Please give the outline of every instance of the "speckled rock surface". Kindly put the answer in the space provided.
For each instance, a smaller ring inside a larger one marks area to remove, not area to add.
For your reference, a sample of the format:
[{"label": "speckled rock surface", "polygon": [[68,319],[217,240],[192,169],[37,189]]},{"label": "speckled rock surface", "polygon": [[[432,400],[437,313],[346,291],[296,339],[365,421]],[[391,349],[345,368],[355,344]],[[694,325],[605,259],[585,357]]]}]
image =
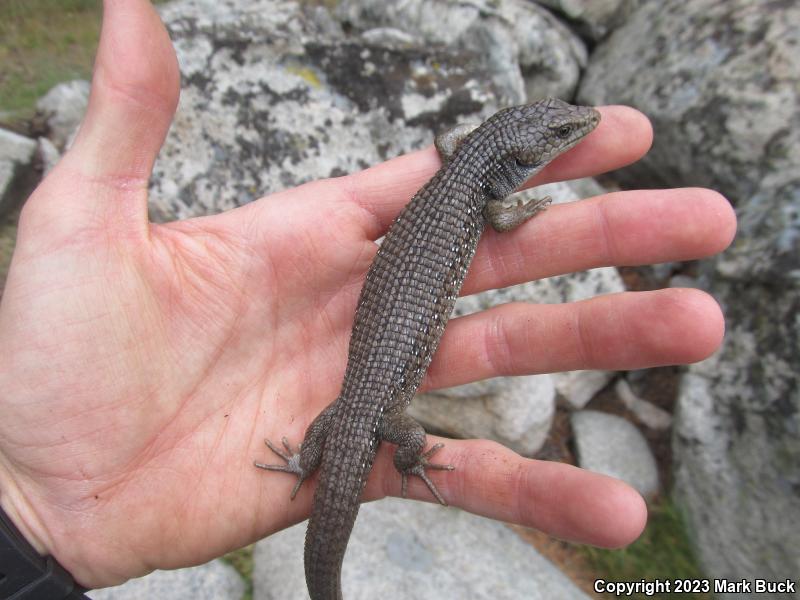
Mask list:
[{"label": "speckled rock surface", "polygon": [[800,66],[796,56],[800,45],[800,3],[771,0],[756,3],[745,0],[669,0],[644,4],[596,50],[579,94],[584,101],[632,103],[652,117],[656,143],[646,159],[623,173],[624,181],[632,185],[705,185],[720,190],[735,204],[739,220],[739,232],[731,250],[701,269],[700,285],[711,291],[724,307],[728,325],[723,350],[710,360],[690,368],[679,397],[673,440],[676,495],[685,512],[708,576],[735,579],[760,577],[779,580],[800,573],[800,402],[800,323],[797,317],[800,302]]},{"label": "speckled rock surface", "polygon": [[[373,600],[377,598],[411,598],[489,600],[548,600],[555,599],[588,600],[587,596],[549,562],[507,527],[497,522],[454,509],[426,503],[391,498],[362,505],[347,551],[342,572],[342,589],[347,600]],[[303,600],[308,598],[303,575],[303,547],[306,525],[300,524],[259,542],[254,553],[254,600]]]},{"label": "speckled rock surface", "polygon": [[360,30],[390,26],[401,30],[426,44],[442,45],[479,57],[499,91],[501,105],[518,104],[526,100],[551,96],[572,99],[582,69],[586,65],[587,51],[581,40],[549,12],[526,0],[404,0],[400,2],[386,2],[382,0],[341,0],[337,9],[337,16]]},{"label": "speckled rock surface", "polygon": [[[780,580],[800,574],[800,430],[800,290],[721,282],[714,289],[723,300],[728,324],[723,349],[712,358],[691,367],[682,383],[673,433],[675,496],[687,512],[688,522],[708,574],[719,577]],[[780,597],[800,598],[800,594]]]},{"label": "speckled rock surface", "polygon": [[93,600],[149,600],[158,599],[181,600],[241,600],[245,591],[245,583],[233,567],[221,560],[215,560],[196,567],[167,571],[156,571],[144,577],[131,580],[119,586],[90,591],[86,595]]},{"label": "speckled rock surface", "polygon": [[592,410],[583,410],[572,413],[571,420],[579,467],[620,479],[631,485],[645,497],[651,497],[659,491],[659,482],[658,471],[655,459],[642,433],[630,422],[618,416]]},{"label": "speckled rock surface", "polygon": [[87,109],[90,89],[90,82],[83,80],[74,80],[56,85],[37,101],[36,105],[38,115],[46,124],[48,130],[47,137],[59,151],[63,151],[67,146],[82,120]]},{"label": "speckled rock surface", "polygon": [[540,4],[549,8],[570,21],[582,35],[594,41],[600,40],[623,23],[633,10],[640,4],[643,0],[535,0]]},{"label": "speckled rock surface", "polygon": [[650,116],[655,128],[655,143],[645,159],[616,174],[630,185],[701,185],[719,190],[736,205],[740,219],[740,236],[725,260],[739,279],[779,280],[796,283],[800,280],[800,85],[800,61],[796,60],[800,41],[800,3],[771,0],[756,3],[749,0],[670,0],[642,4],[623,25],[598,47],[581,82],[579,98],[587,103],[623,103],[635,106]]},{"label": "speckled rock surface", "polygon": [[151,186],[151,207],[155,216],[163,219],[214,213],[249,202],[263,195],[315,179],[352,172],[432,142],[432,127],[445,128],[463,119],[481,120],[497,108],[497,91],[476,56],[441,47],[407,44],[385,35],[373,43],[347,37],[324,7],[310,8],[279,0],[257,0],[245,3],[228,0],[185,0],[165,5],[161,11],[177,51],[184,83],[177,115],[158,160]]}]

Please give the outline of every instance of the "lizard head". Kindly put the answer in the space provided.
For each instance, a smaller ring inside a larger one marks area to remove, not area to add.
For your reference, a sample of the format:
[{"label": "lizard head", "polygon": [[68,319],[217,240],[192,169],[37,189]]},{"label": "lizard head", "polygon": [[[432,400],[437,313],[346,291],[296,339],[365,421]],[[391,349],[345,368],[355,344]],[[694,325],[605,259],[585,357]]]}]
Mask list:
[{"label": "lizard head", "polygon": [[503,198],[512,193],[525,181],[540,170],[554,158],[575,145],[598,125],[601,113],[591,107],[575,106],[558,99],[546,99],[529,104],[507,108],[494,115],[486,124],[493,123],[489,129],[495,151],[495,163],[487,174],[486,188],[495,198]]}]

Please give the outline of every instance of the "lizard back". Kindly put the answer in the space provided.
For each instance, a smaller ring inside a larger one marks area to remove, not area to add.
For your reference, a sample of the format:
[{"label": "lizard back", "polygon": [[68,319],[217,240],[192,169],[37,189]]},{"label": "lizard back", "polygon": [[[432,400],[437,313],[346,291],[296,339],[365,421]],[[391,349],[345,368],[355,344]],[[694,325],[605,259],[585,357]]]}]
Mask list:
[{"label": "lizard back", "polygon": [[268,446],[286,461],[286,466],[255,463],[262,468],[293,473],[299,477],[295,490],[318,467],[320,475],[306,537],[305,552],[306,581],[312,600],[341,600],[341,567],[348,540],[357,515],[361,496],[381,439],[399,446],[393,462],[403,478],[403,494],[407,475],[420,476],[440,503],[445,501],[425,474],[425,468],[453,469],[448,465],[431,464],[427,458],[441,446],[437,445],[425,453],[425,430],[403,412],[419,386],[437,348],[487,221],[498,231],[508,231],[535,215],[550,200],[504,205],[504,199],[551,160],[574,145],[597,125],[600,115],[593,108],[573,106],[554,98],[499,111],[473,131],[457,130],[438,147],[446,153],[444,165],[399,214],[388,231],[370,267],[359,298],[350,341],[347,366],[339,397],[310,424],[300,450],[290,457],[267,441]]}]

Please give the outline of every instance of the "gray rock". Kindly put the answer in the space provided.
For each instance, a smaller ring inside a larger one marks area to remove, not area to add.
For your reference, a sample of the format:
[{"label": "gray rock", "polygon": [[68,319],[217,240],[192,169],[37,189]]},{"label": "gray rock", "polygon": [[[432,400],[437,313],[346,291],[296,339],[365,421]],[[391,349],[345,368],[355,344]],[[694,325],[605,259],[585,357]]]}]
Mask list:
[{"label": "gray rock", "polygon": [[704,289],[703,285],[697,278],[682,274],[672,276],[669,280],[669,287],[676,288],[689,288]]},{"label": "gray rock", "polygon": [[56,85],[44,96],[38,100],[36,105],[38,114],[43,118],[49,129],[48,137],[59,151],[63,151],[67,147],[83,118],[87,109],[90,89],[90,82],[83,80],[74,80]]},{"label": "gray rock", "polygon": [[240,600],[245,592],[245,583],[234,568],[221,560],[215,560],[201,566],[169,571],[156,571],[146,576],[131,580],[119,586],[89,591],[86,595],[93,600],[145,600],[169,598],[171,600]]},{"label": "gray rock", "polygon": [[516,104],[531,99],[553,96],[572,99],[581,70],[586,62],[587,54],[584,44],[552,15],[534,4],[523,0],[506,0],[499,2],[488,0],[408,0],[399,4],[380,0],[343,0],[336,11],[339,17],[360,29],[389,26],[400,29],[428,44],[445,45],[483,57],[485,65],[497,88],[501,89],[500,104]]},{"label": "gray rock", "polygon": [[616,174],[628,185],[699,185],[718,189],[738,208],[740,235],[720,266],[726,274],[740,279],[797,283],[800,277],[800,166],[800,63],[796,59],[800,38],[800,3],[769,0],[757,5],[748,0],[668,0],[645,3],[595,51],[580,87],[579,98],[586,103],[621,103],[634,105],[651,117],[655,130],[654,146],[644,159]]},{"label": "gray rock", "polygon": [[[352,600],[382,598],[456,598],[472,600],[539,599],[565,598],[588,600],[587,596],[550,563],[504,525],[454,509],[431,504],[393,499],[363,505],[352,535],[343,566],[342,585],[345,599]],[[305,523],[272,535],[257,544],[254,555],[254,600],[299,600],[308,598],[303,577],[303,550]]]},{"label": "gray rock", "polygon": [[0,299],[1,301],[9,268],[14,249],[17,236],[17,224],[19,215],[18,211],[14,211],[0,218]]},{"label": "gray rock", "polygon": [[659,283],[668,281],[675,271],[679,269],[682,264],[678,262],[665,262],[648,266],[652,279]]},{"label": "gray rock", "polygon": [[638,429],[628,421],[618,416],[591,410],[584,410],[572,413],[571,418],[579,467],[623,480],[639,491],[645,497],[651,497],[659,491],[659,479],[656,461],[644,437]]},{"label": "gray rock", "polygon": [[361,38],[367,42],[372,44],[385,45],[400,45],[413,46],[418,44],[418,40],[406,32],[392,27],[377,27],[361,32]]},{"label": "gray rock", "polygon": [[[569,181],[569,186],[573,192],[577,195],[577,198],[588,198],[605,194],[613,190],[608,190],[595,179],[591,177],[587,177]],[[576,198],[572,200],[564,200],[567,201],[572,201]]]},{"label": "gray rock", "polygon": [[729,325],[723,350],[710,360],[691,367],[681,389],[674,428],[675,494],[686,514],[701,559],[710,577],[737,579],[795,577],[800,570],[800,498],[800,421],[800,323],[796,317],[800,300],[800,82],[800,64],[796,59],[800,38],[800,5],[796,2],[732,0],[669,1],[644,4],[596,50],[581,86],[580,97],[585,101],[631,103],[650,115],[655,127],[655,146],[644,160],[623,172],[623,180],[629,185],[703,185],[721,190],[737,207],[739,230],[736,242],[723,256],[701,268],[699,283],[722,303]]},{"label": "gray rock", "polygon": [[670,428],[672,424],[672,415],[660,408],[636,395],[625,378],[619,378],[614,387],[617,396],[621,401],[623,405],[635,415],[638,420],[649,428],[655,430],[665,430]]},{"label": "gray rock", "polygon": [[38,151],[42,164],[42,176],[46,176],[55,166],[61,157],[61,154],[57,148],[49,138],[41,137],[37,139],[38,147]]},{"label": "gray rock", "polygon": [[468,385],[420,395],[415,398],[407,412],[429,429],[459,438],[479,438],[495,440],[523,455],[533,455],[542,447],[547,438],[555,411],[555,389],[552,376],[545,374],[513,378],[495,378],[492,386],[484,386],[488,393],[471,395],[478,386]]},{"label": "gray rock", "polygon": [[[800,432],[800,320],[798,314],[800,291],[741,284],[716,284],[715,291],[724,299],[728,326],[722,350],[708,360],[692,366],[682,382],[673,437],[675,496],[686,514],[689,527],[708,575],[721,578],[782,580],[800,573]],[[800,598],[800,594],[764,597]]]},{"label": "gray rock", "polygon": [[496,109],[498,93],[477,56],[444,48],[385,41],[371,42],[345,37],[323,7],[304,11],[296,3],[271,0],[240,2],[208,0],[185,0],[164,5],[160,10],[176,47],[183,77],[183,87],[177,115],[158,160],[151,185],[151,201],[154,213],[171,218],[213,213],[246,203],[264,194],[312,180],[352,172],[432,142],[432,129],[450,126],[461,120],[481,120]]},{"label": "gray rock", "polygon": [[609,383],[614,376],[614,372],[595,370],[582,370],[580,371],[571,371],[553,374],[559,395],[564,398],[568,406],[575,410],[579,410],[585,407],[595,396],[601,390]]},{"label": "gray rock", "polygon": [[34,162],[37,146],[36,141],[4,129],[0,129],[0,215],[4,214],[21,204],[33,188],[37,175],[34,168]]},{"label": "gray rock", "polygon": [[634,9],[640,4],[642,0],[537,0],[537,2],[563,15],[572,22],[583,35],[596,42],[608,35],[613,30],[621,25]]}]

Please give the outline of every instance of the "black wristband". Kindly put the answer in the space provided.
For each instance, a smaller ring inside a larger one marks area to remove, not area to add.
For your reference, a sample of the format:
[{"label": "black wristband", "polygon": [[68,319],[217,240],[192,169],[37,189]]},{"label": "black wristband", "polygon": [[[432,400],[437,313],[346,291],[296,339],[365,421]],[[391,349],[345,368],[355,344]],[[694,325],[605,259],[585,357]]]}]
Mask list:
[{"label": "black wristband", "polygon": [[71,575],[50,556],[42,557],[38,553],[24,537],[0,507],[0,600],[89,600],[83,593],[83,589],[76,585]]}]

